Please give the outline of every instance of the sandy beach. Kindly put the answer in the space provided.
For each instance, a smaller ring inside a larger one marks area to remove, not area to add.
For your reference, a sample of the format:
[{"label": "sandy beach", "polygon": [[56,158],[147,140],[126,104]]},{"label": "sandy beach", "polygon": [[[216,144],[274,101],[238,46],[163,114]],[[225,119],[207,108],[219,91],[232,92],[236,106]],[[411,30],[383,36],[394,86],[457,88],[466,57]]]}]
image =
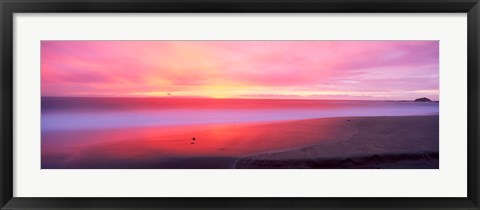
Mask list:
[{"label": "sandy beach", "polygon": [[329,141],[322,141],[317,144],[299,149],[281,152],[261,154],[240,159],[236,164],[236,168],[438,168],[439,144],[438,116],[410,116],[408,117],[368,117],[346,118],[346,123],[351,125],[342,127],[349,136],[346,138],[339,138]]},{"label": "sandy beach", "polygon": [[[74,140],[64,143],[56,142],[55,147],[50,146],[42,148],[42,168],[212,168],[331,168],[438,168],[438,115],[426,116],[368,117],[340,117],[265,123],[243,124],[210,125],[189,127],[165,128],[156,127],[99,131],[86,136],[81,134],[64,133],[46,134],[44,145],[49,145],[48,138],[59,139],[64,137],[90,138],[90,141],[77,141],[83,143],[75,144]],[[97,139],[109,137],[107,142]]]}]

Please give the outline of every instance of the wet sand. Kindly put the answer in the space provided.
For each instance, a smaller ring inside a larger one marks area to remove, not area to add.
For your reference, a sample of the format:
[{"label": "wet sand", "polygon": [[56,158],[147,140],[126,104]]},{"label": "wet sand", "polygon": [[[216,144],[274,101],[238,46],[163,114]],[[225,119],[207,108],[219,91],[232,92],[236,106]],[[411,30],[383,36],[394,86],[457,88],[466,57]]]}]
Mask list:
[{"label": "wet sand", "polygon": [[110,168],[114,169],[133,168],[156,169],[179,168],[333,168],[438,168],[438,115],[432,116],[372,117],[353,117],[327,118],[266,123],[187,126],[173,128],[163,127],[137,128],[90,132],[86,133],[78,132],[48,133],[42,134],[42,168]]}]

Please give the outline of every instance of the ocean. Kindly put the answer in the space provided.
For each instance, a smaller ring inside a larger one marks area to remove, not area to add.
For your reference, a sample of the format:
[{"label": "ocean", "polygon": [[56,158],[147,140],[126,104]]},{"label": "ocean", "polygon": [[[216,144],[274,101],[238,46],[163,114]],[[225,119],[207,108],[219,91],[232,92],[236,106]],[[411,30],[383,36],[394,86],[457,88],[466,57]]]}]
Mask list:
[{"label": "ocean", "polygon": [[302,100],[280,99],[221,99],[199,98],[104,98],[60,97],[42,97],[41,119],[42,131],[81,130],[91,130],[153,126],[167,127],[183,125],[200,125],[223,124],[282,121],[321,118],[355,116],[395,116],[428,115],[438,114],[440,105],[436,102],[379,101],[341,100]]}]

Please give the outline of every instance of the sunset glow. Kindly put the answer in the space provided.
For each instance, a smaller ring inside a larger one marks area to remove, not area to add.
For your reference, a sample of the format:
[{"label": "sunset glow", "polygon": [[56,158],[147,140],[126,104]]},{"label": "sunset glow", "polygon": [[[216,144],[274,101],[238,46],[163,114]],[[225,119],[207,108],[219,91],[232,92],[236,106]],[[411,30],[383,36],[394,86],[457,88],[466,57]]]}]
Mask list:
[{"label": "sunset glow", "polygon": [[41,41],[41,121],[42,169],[323,169],[382,169],[439,169],[439,41]]},{"label": "sunset glow", "polygon": [[41,56],[42,96],[87,96],[126,97],[196,97],[219,98],[265,98],[300,99],[335,99],[410,100],[421,97],[427,97],[433,100],[438,100],[439,90],[439,63],[438,59],[439,47],[437,41],[41,41]]}]

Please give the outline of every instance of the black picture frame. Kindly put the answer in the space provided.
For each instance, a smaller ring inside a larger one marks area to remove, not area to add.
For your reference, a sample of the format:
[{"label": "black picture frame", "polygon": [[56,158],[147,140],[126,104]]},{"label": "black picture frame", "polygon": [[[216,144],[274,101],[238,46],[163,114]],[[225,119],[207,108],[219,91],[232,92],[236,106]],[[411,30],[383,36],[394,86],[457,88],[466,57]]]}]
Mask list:
[{"label": "black picture frame", "polygon": [[[0,180],[0,209],[168,209],[297,209],[424,209],[479,209],[479,154],[480,150],[478,141],[479,133],[478,125],[479,109],[479,22],[480,5],[478,0],[317,0],[157,0],[0,0],[1,14],[1,55],[0,59],[1,67],[1,109]],[[468,23],[468,155],[468,196],[464,198],[280,198],[92,198],[38,198],[13,197],[13,111],[15,107],[13,103],[13,13],[127,13],[131,12],[140,13],[201,13],[205,12],[220,13],[256,13],[260,12],[273,13],[285,12],[290,13],[317,13],[321,12],[340,13],[467,13]]]}]

